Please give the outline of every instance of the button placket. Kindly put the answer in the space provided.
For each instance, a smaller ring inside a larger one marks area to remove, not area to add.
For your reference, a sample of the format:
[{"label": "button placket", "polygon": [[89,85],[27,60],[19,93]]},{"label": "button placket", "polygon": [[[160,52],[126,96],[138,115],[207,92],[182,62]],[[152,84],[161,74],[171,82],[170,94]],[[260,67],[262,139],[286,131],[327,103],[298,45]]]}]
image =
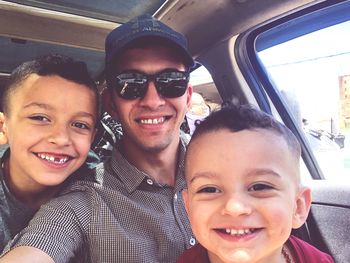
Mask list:
[{"label": "button placket", "polygon": [[190,240],[190,245],[193,246],[196,244],[196,241],[194,237],[191,237]]},{"label": "button placket", "polygon": [[153,185],[154,184],[153,179],[152,181],[149,177],[146,181],[149,185]]}]

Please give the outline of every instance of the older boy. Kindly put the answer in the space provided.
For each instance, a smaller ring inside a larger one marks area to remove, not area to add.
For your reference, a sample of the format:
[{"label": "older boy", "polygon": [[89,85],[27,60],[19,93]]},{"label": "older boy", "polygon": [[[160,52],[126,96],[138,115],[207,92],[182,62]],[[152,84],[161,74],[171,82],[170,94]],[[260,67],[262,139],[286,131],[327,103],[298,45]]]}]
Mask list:
[{"label": "older boy", "polygon": [[79,250],[83,252],[80,258],[85,262],[174,262],[181,253],[195,243],[180,192],[185,188],[185,181],[183,176],[185,145],[180,138],[180,126],[190,105],[192,90],[188,85],[190,68],[195,64],[187,50],[187,42],[185,37],[149,15],[145,15],[134,19],[112,31],[106,38],[106,66],[108,93],[106,104],[110,115],[122,123],[123,135],[120,141],[116,144],[111,158],[96,169],[96,182],[80,182],[74,184],[58,198],[42,207],[26,229],[16,239],[11,245],[15,249],[3,257],[0,262],[28,262],[34,258],[37,262],[51,262],[64,263],[78,257]]},{"label": "older boy", "polygon": [[94,136],[97,117],[97,89],[87,70],[85,63],[75,61],[66,57],[55,55],[50,55],[24,63],[14,70],[4,91],[2,102],[3,112],[0,113],[0,144],[9,144],[9,148],[1,158],[0,181],[0,250],[18,232],[25,227],[37,209],[55,195],[64,181],[84,163]]},{"label": "older boy", "polygon": [[292,228],[299,228],[306,220],[311,203],[310,189],[300,185],[299,173],[300,146],[294,135],[283,125],[275,120],[270,116],[249,106],[236,107],[232,106],[227,106],[211,115],[197,127],[188,148],[185,165],[185,171],[188,190],[183,192],[187,210],[194,233],[200,243],[183,254],[177,263],[217,263],[221,262],[240,263],[264,263],[289,263],[293,262],[306,263],[334,262],[330,256],[325,254],[301,240],[290,235]]}]

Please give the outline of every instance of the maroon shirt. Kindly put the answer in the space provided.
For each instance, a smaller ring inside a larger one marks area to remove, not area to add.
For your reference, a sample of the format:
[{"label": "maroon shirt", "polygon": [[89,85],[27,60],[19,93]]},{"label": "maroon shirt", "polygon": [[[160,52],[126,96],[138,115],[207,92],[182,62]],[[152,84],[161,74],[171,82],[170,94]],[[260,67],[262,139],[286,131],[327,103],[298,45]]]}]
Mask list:
[{"label": "maroon shirt", "polygon": [[[292,253],[296,263],[334,263],[334,260],[327,254],[319,250],[302,240],[291,235],[287,242],[288,243],[288,247]],[[178,258],[177,263],[210,263],[207,253],[206,249],[199,244],[191,248],[186,251]]]}]

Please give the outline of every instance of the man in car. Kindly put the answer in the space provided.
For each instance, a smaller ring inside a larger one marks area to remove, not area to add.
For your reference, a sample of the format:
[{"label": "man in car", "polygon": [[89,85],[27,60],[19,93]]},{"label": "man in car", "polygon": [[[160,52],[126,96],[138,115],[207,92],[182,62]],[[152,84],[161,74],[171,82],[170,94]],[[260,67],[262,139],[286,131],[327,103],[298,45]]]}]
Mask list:
[{"label": "man in car", "polygon": [[190,68],[194,66],[194,62],[188,51],[185,37],[154,18],[147,15],[136,18],[112,31],[106,38],[106,76],[108,89],[105,104],[110,115],[122,122],[123,136],[114,148],[112,158],[98,166],[91,178],[73,184],[56,199],[42,207],[29,226],[16,237],[4,252],[1,262],[50,262],[69,262],[73,259],[88,262],[174,262],[181,253],[195,243],[184,207],[181,192],[185,186],[183,174],[185,144],[180,137],[180,126],[190,105],[192,89],[188,84]]}]

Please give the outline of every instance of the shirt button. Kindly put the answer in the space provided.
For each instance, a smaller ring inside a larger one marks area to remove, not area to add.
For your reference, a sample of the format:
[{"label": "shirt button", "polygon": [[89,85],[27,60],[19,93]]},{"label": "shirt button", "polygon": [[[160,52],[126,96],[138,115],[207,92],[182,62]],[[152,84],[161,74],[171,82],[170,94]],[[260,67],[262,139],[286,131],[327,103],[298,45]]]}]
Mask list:
[{"label": "shirt button", "polygon": [[153,181],[152,180],[148,178],[147,181],[147,182],[149,185],[153,185]]},{"label": "shirt button", "polygon": [[190,245],[194,246],[196,243],[196,242],[195,238],[191,237],[190,240]]},{"label": "shirt button", "polygon": [[176,200],[177,200],[178,197],[176,193],[174,196],[175,201]]}]

